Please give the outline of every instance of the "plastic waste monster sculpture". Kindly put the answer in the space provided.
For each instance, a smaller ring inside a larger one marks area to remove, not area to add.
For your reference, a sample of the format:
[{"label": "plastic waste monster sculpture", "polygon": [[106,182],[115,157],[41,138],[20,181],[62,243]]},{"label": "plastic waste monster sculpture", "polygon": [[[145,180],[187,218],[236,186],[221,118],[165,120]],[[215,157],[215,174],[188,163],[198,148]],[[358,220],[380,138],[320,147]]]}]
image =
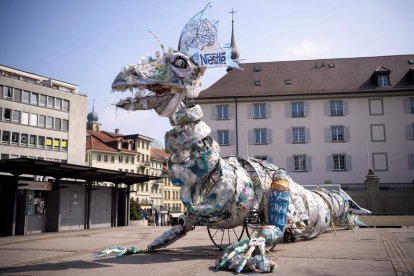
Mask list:
[{"label": "plastic waste monster sculpture", "polygon": [[[331,192],[322,188],[312,191],[307,190],[297,183],[281,168],[268,162],[248,157],[220,157],[220,147],[209,135],[211,130],[207,124],[202,121],[203,113],[199,105],[194,105],[193,101],[200,93],[201,77],[207,67],[227,66],[238,69],[238,63],[230,58],[231,48],[220,45],[217,36],[217,23],[205,17],[205,8],[189,21],[182,32],[177,51],[170,49],[166,51],[161,43],[162,52],[142,59],[138,64],[126,66],[113,81],[112,88],[115,92],[133,91],[136,95],[119,101],[115,106],[128,110],[148,110],[153,109],[161,116],[169,117],[170,123],[174,128],[165,134],[165,147],[172,153],[167,163],[172,184],[180,186],[180,197],[186,208],[188,215],[183,226],[174,226],[148,246],[148,250],[155,250],[168,245],[182,237],[191,230],[196,222],[211,228],[228,229],[243,225],[252,210],[258,210],[264,214],[264,225],[257,238],[242,241],[231,245],[221,259],[217,261],[217,268],[226,268],[237,271],[250,270],[269,272],[275,267],[275,263],[265,257],[265,244],[275,244],[288,234],[293,238],[301,238],[310,239],[324,232],[332,222],[350,224],[352,207],[357,206],[346,193],[340,192]],[[251,257],[255,247],[260,252],[257,256]]]}]

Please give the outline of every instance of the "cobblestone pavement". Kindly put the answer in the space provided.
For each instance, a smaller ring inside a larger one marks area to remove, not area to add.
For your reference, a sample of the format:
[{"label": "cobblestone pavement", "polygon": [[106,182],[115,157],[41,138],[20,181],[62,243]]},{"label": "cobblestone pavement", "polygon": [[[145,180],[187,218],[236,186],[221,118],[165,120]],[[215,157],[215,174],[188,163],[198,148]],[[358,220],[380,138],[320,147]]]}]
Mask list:
[{"label": "cobblestone pavement", "polygon": [[385,229],[380,229],[379,232],[384,245],[387,252],[389,256],[396,273],[396,275],[414,275],[414,256],[410,256],[403,246],[402,247],[395,233],[393,233]]},{"label": "cobblestone pavement", "polygon": [[[26,236],[0,237],[0,274],[7,275],[114,275],[152,275],[233,275],[233,272],[223,271],[214,272],[215,258],[221,254],[214,246],[209,238],[206,227],[197,227],[186,236],[170,246],[155,253],[133,255],[117,258],[112,256],[99,259],[95,258],[93,252],[115,245],[134,246],[141,249],[169,228],[166,227],[131,226],[127,227],[97,229],[56,233],[48,233]],[[382,228],[360,229],[353,231],[337,231],[337,237],[331,230],[313,240],[277,245],[273,253],[277,258],[278,268],[271,274],[285,275],[413,275],[414,237],[414,227],[408,228]]]}]

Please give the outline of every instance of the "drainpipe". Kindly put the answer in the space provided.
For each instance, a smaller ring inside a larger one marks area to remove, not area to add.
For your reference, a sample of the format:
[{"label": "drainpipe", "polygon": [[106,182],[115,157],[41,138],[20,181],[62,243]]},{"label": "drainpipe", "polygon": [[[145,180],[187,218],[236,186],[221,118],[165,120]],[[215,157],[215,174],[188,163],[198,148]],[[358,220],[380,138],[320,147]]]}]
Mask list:
[{"label": "drainpipe", "polygon": [[237,99],[236,97],[234,98],[235,104],[235,134],[236,150],[236,156],[239,156],[239,152],[238,147],[239,147],[238,142],[238,112]]}]

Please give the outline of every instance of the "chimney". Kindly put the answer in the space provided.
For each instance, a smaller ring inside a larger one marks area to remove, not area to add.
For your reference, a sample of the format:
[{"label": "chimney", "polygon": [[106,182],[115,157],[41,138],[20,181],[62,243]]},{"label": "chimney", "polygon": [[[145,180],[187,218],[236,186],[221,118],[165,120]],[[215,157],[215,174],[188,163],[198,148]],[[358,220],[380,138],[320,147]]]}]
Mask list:
[{"label": "chimney", "polygon": [[119,134],[117,133],[119,133],[119,129],[117,127],[115,130],[115,133]]}]

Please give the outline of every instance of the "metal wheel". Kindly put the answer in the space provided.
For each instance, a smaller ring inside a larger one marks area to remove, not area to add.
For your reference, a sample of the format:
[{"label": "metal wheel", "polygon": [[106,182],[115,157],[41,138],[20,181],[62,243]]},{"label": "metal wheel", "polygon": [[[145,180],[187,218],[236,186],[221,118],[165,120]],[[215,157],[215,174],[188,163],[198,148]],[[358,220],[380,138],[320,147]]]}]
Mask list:
[{"label": "metal wheel", "polygon": [[223,250],[229,245],[234,242],[239,241],[240,241],[244,233],[245,226],[243,225],[244,226],[239,226],[235,228],[227,229],[216,229],[208,227],[207,228],[208,233],[211,240],[215,246],[221,250]]},{"label": "metal wheel", "polygon": [[[251,239],[252,238],[256,238],[261,229],[261,228],[264,224],[264,220],[261,216],[261,215],[255,212],[252,212],[250,216],[246,220],[245,224],[246,232],[247,237]],[[274,247],[275,249],[276,243],[272,245],[266,246],[266,247],[269,251],[273,251]]]}]

